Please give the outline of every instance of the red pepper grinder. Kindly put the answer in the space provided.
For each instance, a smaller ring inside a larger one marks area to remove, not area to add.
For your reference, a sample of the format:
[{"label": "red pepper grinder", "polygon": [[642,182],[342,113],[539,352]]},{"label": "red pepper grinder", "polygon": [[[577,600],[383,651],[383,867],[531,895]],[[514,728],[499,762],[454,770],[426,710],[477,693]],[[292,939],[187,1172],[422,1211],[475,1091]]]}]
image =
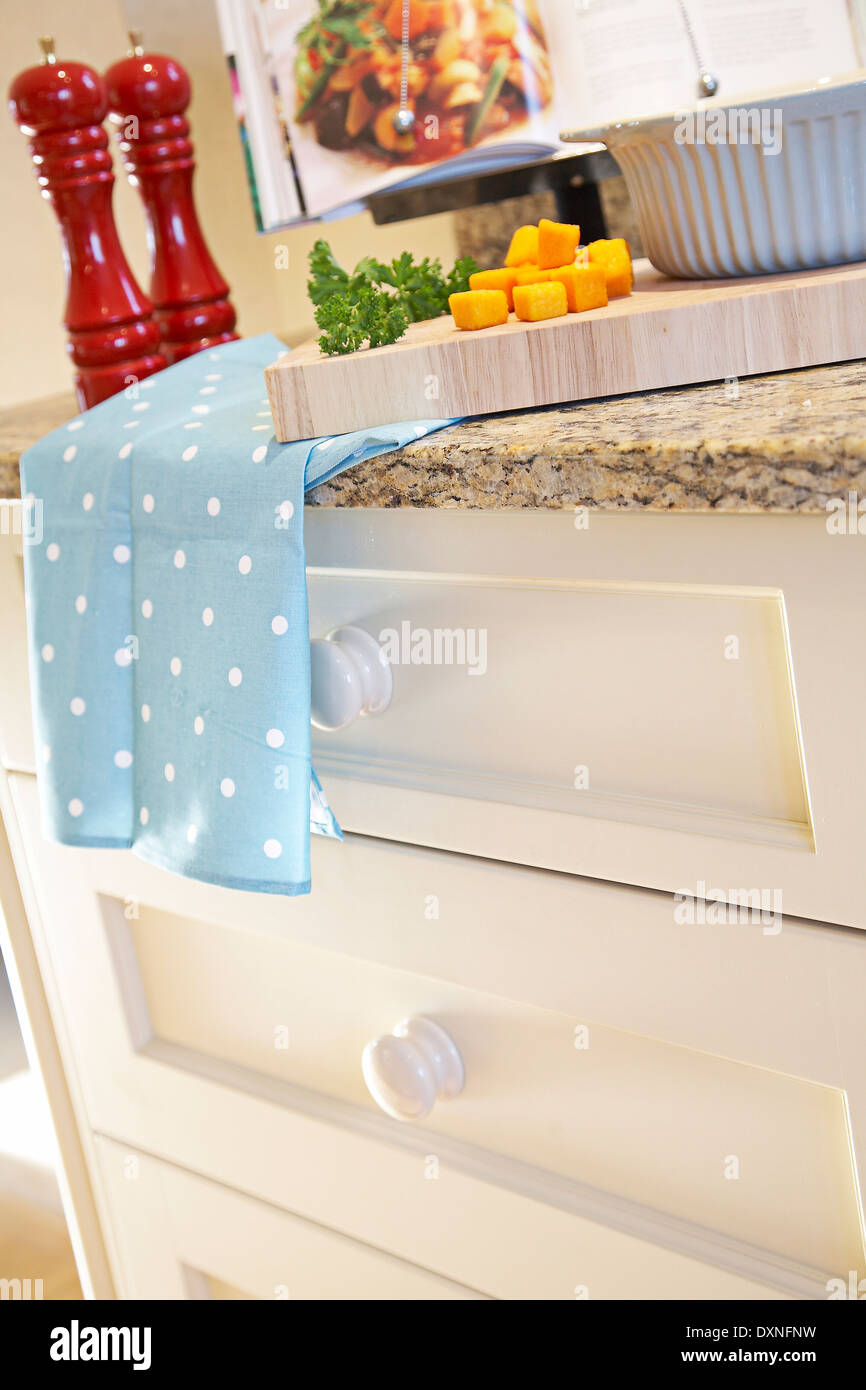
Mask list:
[{"label": "red pepper grinder", "polygon": [[228,298],[229,287],[212,259],[200,227],[191,189],[195,164],[188,122],[183,114],[191,98],[191,84],[186,70],[170,56],[144,53],[139,31],[130,31],[130,55],[107,70],[105,77],[112,120],[119,128],[118,137],[131,183],[138,185],[147,216],[152,276],[150,289],[165,355],[171,364],[216,344],[237,338],[235,311]]},{"label": "red pepper grinder", "polygon": [[30,148],[44,197],[50,202],[60,223],[67,274],[67,299],[64,322],[69,334],[68,350],[77,369],[75,381],[80,409],[85,410],[134,382],[166,367],[166,359],[159,350],[159,330],[150,316],[153,307],[138,285],[121,248],[112,211],[113,173],[107,135],[102,125],[108,105],[102,80],[95,70],[81,63],[56,61],[53,38],[39,40],[44,55],[42,63],[20,73],[11,84],[8,101],[14,119],[30,140]]}]

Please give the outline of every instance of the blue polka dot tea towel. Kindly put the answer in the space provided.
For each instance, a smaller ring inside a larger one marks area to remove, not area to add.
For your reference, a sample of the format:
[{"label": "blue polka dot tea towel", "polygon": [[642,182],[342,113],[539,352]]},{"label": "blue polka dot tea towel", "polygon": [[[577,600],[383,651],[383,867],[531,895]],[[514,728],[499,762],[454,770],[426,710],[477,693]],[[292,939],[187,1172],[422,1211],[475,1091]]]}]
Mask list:
[{"label": "blue polka dot tea towel", "polygon": [[276,442],[264,387],[263,369],[285,350],[278,339],[267,334],[200,353],[89,410],[38,442],[21,460],[22,493],[41,502],[42,536],[25,547],[29,647],[43,827],[48,837],[73,846],[130,848],[144,859],[185,876],[235,888],[292,895],[310,891],[309,832],[342,835],[311,767],[310,666],[303,528],[303,492],[348,467],[443,426],[441,421],[397,424],[336,437],[280,445]]}]

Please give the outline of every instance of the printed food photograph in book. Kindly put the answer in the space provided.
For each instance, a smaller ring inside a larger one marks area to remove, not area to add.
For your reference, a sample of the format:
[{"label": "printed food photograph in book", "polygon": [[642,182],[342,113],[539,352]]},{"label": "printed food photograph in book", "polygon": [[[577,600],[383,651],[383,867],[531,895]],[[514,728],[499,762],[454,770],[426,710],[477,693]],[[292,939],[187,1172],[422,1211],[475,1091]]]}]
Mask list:
[{"label": "printed food photograph in book", "polygon": [[[292,69],[295,96],[293,120],[309,124],[319,145],[331,150],[360,150],[388,164],[426,164],[458,155],[486,137],[497,135],[524,122],[531,113],[543,110],[552,99],[552,81],[545,37],[534,0],[318,0],[317,9],[297,32]],[[408,110],[413,118],[397,115]]]}]

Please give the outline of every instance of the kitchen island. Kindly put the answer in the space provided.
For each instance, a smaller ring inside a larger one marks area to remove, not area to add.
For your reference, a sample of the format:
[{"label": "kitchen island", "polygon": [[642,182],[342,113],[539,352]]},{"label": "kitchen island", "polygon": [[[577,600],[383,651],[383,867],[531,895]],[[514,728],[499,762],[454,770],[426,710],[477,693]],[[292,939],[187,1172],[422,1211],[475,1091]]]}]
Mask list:
[{"label": "kitchen island", "polygon": [[[350,471],[310,494],[304,516],[311,637],[337,639],[343,626],[363,627],[388,652],[394,691],[388,708],[312,734],[313,763],[346,836],[342,843],[313,836],[313,893],[297,900],[236,892],[165,873],[126,851],[69,849],[42,837],[35,774],[44,752],[30,727],[20,535],[0,533],[0,812],[0,905],[48,1076],[86,1275],[95,1289],[132,1298],[821,1298],[864,1263],[861,1180],[866,1168],[866,901],[859,875],[866,810],[866,545],[857,504],[866,494],[866,365],[850,364],[466,421]],[[437,1022],[460,1052],[466,1085],[447,1100],[407,1083],[401,1124],[365,1081],[360,1058],[374,1038],[413,1061],[400,1019]],[[20,450],[73,413],[64,396],[0,415],[0,488],[15,497]]]}]

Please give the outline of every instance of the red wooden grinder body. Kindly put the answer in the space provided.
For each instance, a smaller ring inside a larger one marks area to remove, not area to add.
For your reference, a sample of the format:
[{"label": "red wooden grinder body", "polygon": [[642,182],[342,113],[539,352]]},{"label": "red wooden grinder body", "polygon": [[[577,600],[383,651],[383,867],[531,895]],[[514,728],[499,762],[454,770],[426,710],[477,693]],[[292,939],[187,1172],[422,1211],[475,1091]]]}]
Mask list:
[{"label": "red wooden grinder body", "polygon": [[142,52],[138,34],[132,33],[133,52],[104,73],[110,109],[131,181],[138,185],[147,215],[152,277],[150,289],[165,354],[171,363],[221,342],[235,339],[235,311],[228,298],[229,287],[211,256],[200,227],[191,189],[195,164],[185,112],[191,97],[190,79],[182,65],[168,56]]},{"label": "red wooden grinder body", "polygon": [[68,349],[77,370],[75,381],[80,406],[83,410],[167,365],[159,347],[159,331],[151,316],[152,305],[137,283],[120,245],[112,210],[113,175],[107,135],[101,124],[107,109],[105,89],[99,73],[82,63],[55,61],[52,42],[44,40],[45,62],[20,73],[11,84],[8,100],[13,117],[30,140],[30,149],[44,197],[51,203],[60,224],[67,275],[67,299],[64,322],[69,334]]}]

